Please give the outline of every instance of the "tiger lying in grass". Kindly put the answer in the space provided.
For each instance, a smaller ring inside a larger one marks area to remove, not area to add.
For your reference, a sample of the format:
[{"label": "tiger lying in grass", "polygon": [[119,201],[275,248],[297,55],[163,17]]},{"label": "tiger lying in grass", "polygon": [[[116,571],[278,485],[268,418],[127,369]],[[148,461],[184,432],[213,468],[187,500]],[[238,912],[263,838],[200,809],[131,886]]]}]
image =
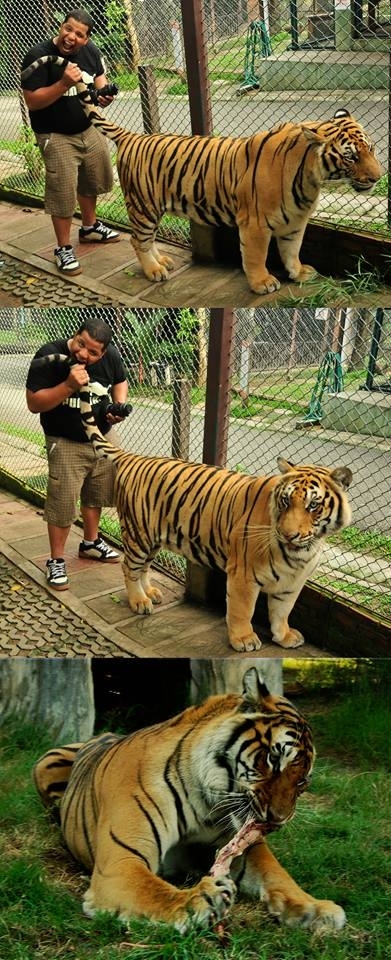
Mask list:
[{"label": "tiger lying in grass", "polygon": [[[93,874],[84,899],[84,912],[92,917],[98,909],[113,912],[125,921],[136,916],[173,923],[182,933],[193,926],[213,926],[230,912],[237,891],[264,903],[271,915],[287,923],[318,929],[340,930],[346,921],[343,909],[332,901],[316,899],[302,890],[282,867],[269,849],[264,836],[293,819],[297,798],[308,786],[315,757],[310,727],[292,704],[282,697],[271,695],[253,667],[244,674],[243,693],[212,696],[199,707],[191,707],[175,718],[126,736],[105,733],[85,743],[53,748],[38,761],[33,772],[36,786],[46,806],[59,801],[62,833],[70,852]],[[178,873],[197,872],[199,879],[182,889],[174,884]],[[243,827],[259,825],[241,856],[234,855],[243,847]],[[213,867],[215,850],[234,839],[227,851],[223,849]],[[203,852],[202,868],[196,860],[201,848]]]},{"label": "tiger lying in grass", "polygon": [[288,617],[305,582],[319,563],[325,537],[350,523],[351,512],[345,491],[353,478],[349,467],[295,466],[280,456],[278,463],[282,476],[254,477],[211,466],[167,458],[139,456],[116,448],[100,434],[92,413],[89,391],[81,391],[81,413],[85,429],[97,455],[111,459],[116,467],[116,505],[120,521],[124,554],[124,573],[130,609],[138,614],[149,614],[162,598],[161,591],[151,583],[149,573],[151,562],[160,548],[164,547],[197,563],[226,571],[227,580],[227,605],[226,618],[230,645],[237,651],[251,651],[261,648],[261,641],[252,628],[251,622],[260,590],[268,596],[268,609],[273,641],[285,648],[297,647],[304,642],[303,634],[288,625]]}]

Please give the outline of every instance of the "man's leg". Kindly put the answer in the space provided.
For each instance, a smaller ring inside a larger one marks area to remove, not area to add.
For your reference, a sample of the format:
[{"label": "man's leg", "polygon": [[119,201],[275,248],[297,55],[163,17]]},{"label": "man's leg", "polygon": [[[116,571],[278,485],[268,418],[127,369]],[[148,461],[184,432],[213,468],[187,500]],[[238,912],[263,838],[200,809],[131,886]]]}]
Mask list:
[{"label": "man's leg", "polygon": [[47,526],[51,555],[51,559],[56,559],[63,558],[65,545],[71,528],[70,526],[64,527],[60,527],[48,522]]},{"label": "man's leg", "polygon": [[96,221],[96,212],[97,196],[82,196],[78,193],[78,202],[82,217],[82,223],[83,227],[92,227]]},{"label": "man's leg", "polygon": [[48,585],[54,589],[62,591],[68,589],[69,585],[64,558],[64,550],[71,526],[64,527],[60,527],[48,521],[47,525],[50,548],[50,557],[46,564],[46,577]]},{"label": "man's leg", "polygon": [[72,223],[72,217],[66,218],[56,216],[52,215],[52,222],[57,241],[57,246],[60,247],[70,245],[70,238]]},{"label": "man's leg", "polygon": [[120,236],[119,232],[112,229],[104,224],[96,218],[96,211],[97,197],[83,196],[78,193],[78,201],[82,217],[82,226],[79,232],[79,239],[80,243],[95,242],[112,243],[120,240]]},{"label": "man's leg", "polygon": [[99,536],[98,531],[101,513],[101,508],[89,507],[81,506],[81,513],[83,521],[84,540],[91,542],[96,540]]}]

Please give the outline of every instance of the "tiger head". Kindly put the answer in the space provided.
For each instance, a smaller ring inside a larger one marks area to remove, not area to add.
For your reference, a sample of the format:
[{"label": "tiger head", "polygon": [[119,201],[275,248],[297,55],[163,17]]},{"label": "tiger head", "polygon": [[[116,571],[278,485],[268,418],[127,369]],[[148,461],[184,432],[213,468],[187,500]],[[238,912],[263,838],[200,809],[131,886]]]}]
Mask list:
[{"label": "tiger head", "polygon": [[370,138],[361,125],[344,108],[336,111],[333,121],[312,124],[302,123],[301,127],[305,137],[309,142],[320,147],[319,153],[323,169],[323,180],[349,180],[354,190],[358,192],[365,192],[371,190],[380,177],[385,173],[375,155],[374,148]]},{"label": "tiger head", "polygon": [[252,818],[265,825],[265,833],[278,829],[294,816],[297,799],[309,784],[315,757],[311,731],[307,722],[291,703],[282,696],[271,695],[267,687],[259,677],[256,669],[253,667],[246,671],[243,680],[243,694],[234,717],[234,731],[222,750],[222,756],[215,759],[229,772],[229,791],[223,800],[215,806],[215,810],[227,810],[239,826]]},{"label": "tiger head", "polygon": [[345,492],[352,480],[352,473],[348,467],[329,468],[306,465],[296,466],[279,456],[277,463],[283,476],[278,480],[274,489],[272,505],[273,531],[283,550],[293,553],[297,556],[300,550],[303,556],[313,546],[317,546],[324,537],[341,529],[351,523],[351,511]]}]

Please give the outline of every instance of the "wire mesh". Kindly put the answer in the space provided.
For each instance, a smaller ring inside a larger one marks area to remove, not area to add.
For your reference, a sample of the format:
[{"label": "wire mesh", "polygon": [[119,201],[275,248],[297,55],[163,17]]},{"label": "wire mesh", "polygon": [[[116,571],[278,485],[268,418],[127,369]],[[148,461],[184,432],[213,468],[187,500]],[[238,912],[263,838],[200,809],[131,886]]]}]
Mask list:
[{"label": "wire mesh", "polygon": [[[233,330],[227,410],[227,467],[252,474],[276,473],[279,454],[294,463],[308,463],[349,467],[354,473],[350,496],[354,518],[350,527],[326,543],[322,562],[313,579],[331,592],[380,617],[384,621],[391,619],[390,587],[391,579],[390,497],[391,397],[391,310],[345,309],[347,310],[266,308],[233,310]],[[127,370],[132,413],[118,428],[121,445],[127,450],[149,455],[172,455],[201,462],[205,445],[206,391],[210,310],[98,310],[110,324]],[[45,341],[72,335],[84,317],[96,314],[96,308],[44,310],[0,309],[0,357],[1,375],[0,466],[32,489],[46,491],[47,464],[38,419],[26,409],[24,386],[29,363],[35,350]],[[185,564],[171,553],[158,556],[159,560],[172,575],[184,578]],[[105,529],[115,535],[116,513],[112,510],[104,512]]]},{"label": "wire mesh", "polygon": [[[118,0],[94,4],[95,29],[92,36],[104,55],[109,80],[117,83],[120,93],[105,115],[131,131],[192,133],[191,114],[188,82],[198,64],[198,51],[192,50],[183,29],[182,12],[193,8],[200,24],[202,52],[205,56],[212,131],[217,135],[247,136],[285,121],[329,119],[343,105],[359,120],[370,135],[386,172],[370,195],[355,194],[351,187],[338,183],[324,190],[315,219],[331,224],[353,226],[356,231],[389,233],[388,175],[389,157],[389,45],[391,25],[389,3],[358,0],[240,0],[158,0],[135,0],[131,4]],[[20,60],[32,44],[55,34],[63,16],[56,6],[37,0],[28,9],[0,1],[2,29],[0,73],[0,185],[31,198],[43,198],[43,165],[34,140],[20,87]],[[98,213],[119,225],[126,225],[128,216],[117,180],[112,193],[101,198]],[[166,239],[183,244],[189,243],[189,223],[170,216],[163,221],[160,232]]]}]

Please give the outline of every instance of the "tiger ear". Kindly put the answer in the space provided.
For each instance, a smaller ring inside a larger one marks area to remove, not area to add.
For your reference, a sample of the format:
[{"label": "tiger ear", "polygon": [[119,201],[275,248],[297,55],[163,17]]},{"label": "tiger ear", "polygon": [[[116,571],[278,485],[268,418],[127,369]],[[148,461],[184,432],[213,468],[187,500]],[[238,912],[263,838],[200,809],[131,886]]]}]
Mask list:
[{"label": "tiger ear", "polygon": [[321,146],[327,142],[327,138],[324,137],[312,129],[308,127],[304,124],[302,124],[301,127],[302,132],[306,140],[315,145]]},{"label": "tiger ear", "polygon": [[295,465],[284,458],[282,457],[278,457],[277,462],[280,472],[284,474],[295,468]]},{"label": "tiger ear", "polygon": [[264,698],[270,696],[270,691],[255,667],[250,667],[243,676],[243,695],[247,705],[252,708],[260,706]]},{"label": "tiger ear", "polygon": [[351,117],[351,115],[349,111],[345,108],[340,108],[335,111],[333,119],[339,119],[344,118]]},{"label": "tiger ear", "polygon": [[330,472],[332,479],[334,479],[336,483],[344,489],[347,489],[350,485],[352,481],[353,476],[351,470],[346,467],[337,467]]}]

